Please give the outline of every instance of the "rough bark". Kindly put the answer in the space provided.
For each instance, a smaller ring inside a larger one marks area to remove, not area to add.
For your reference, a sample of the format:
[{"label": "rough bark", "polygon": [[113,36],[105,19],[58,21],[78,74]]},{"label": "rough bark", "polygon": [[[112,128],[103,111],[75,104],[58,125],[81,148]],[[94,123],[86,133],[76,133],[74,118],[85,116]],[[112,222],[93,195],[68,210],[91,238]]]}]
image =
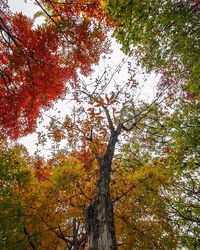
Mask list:
[{"label": "rough bark", "polygon": [[78,250],[79,248],[78,233],[78,227],[76,225],[77,223],[76,218],[73,218],[73,248],[74,250]]},{"label": "rough bark", "polygon": [[86,227],[87,235],[87,245],[89,250],[116,250],[117,248],[116,240],[115,235],[115,229],[112,203],[110,195],[110,186],[109,188],[112,162],[115,146],[117,139],[118,133],[116,133],[111,137],[106,153],[102,159],[98,159],[99,169],[99,174],[97,184],[97,188],[96,197],[93,203],[89,205],[86,209],[85,214]]}]

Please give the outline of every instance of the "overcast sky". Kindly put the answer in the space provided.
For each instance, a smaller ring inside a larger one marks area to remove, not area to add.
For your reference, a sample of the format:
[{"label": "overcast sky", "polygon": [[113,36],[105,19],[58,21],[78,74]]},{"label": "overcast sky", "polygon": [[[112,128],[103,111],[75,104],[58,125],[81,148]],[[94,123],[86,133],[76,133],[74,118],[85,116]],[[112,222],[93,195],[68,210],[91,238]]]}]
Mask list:
[{"label": "overcast sky", "polygon": [[29,0],[25,1],[26,0],[8,0],[9,5],[12,11],[17,12],[22,12],[27,15],[31,17],[33,17],[35,12],[37,12],[39,9],[40,11],[39,7],[34,4],[33,1]]}]

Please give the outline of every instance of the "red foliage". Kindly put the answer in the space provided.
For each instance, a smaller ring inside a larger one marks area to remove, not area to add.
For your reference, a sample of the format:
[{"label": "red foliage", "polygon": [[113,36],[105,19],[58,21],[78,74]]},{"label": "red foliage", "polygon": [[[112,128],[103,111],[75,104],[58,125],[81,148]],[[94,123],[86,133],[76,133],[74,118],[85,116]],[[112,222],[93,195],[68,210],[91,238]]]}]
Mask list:
[{"label": "red foliage", "polygon": [[40,181],[42,181],[49,180],[51,175],[51,171],[50,167],[45,166],[45,165],[42,159],[39,158],[35,161],[34,166],[34,174],[36,178]]},{"label": "red foliage", "polygon": [[[97,9],[94,11],[96,5],[84,5],[74,4],[71,9],[67,4],[61,4],[52,7],[52,16],[44,25],[34,28],[32,20],[20,13],[13,15],[6,6],[6,0],[1,3],[0,9],[2,16],[0,20],[1,33],[0,40],[0,59],[1,63],[0,74],[0,127],[4,133],[14,139],[27,134],[33,131],[36,125],[36,120],[40,112],[41,107],[50,107],[52,102],[63,95],[67,89],[66,83],[73,79],[75,81],[78,70],[85,75],[89,74],[92,63],[97,63],[102,52],[106,52],[106,47],[104,41],[106,39],[100,24],[101,20],[94,19],[99,15]],[[51,1],[40,1],[41,3],[50,4]],[[84,17],[84,10],[89,19]],[[57,17],[53,19],[55,15],[53,11],[57,13]]]},{"label": "red foliage", "polygon": [[56,0],[41,0],[37,2],[39,2],[45,5],[53,11],[53,15],[54,17],[58,17],[61,12],[62,14],[62,18],[67,19],[70,17],[71,20],[74,16],[74,13],[80,14],[86,16],[88,19],[104,21],[106,22],[108,26],[112,25],[112,22],[110,16],[106,14],[104,10],[100,5],[101,0],[68,0],[64,1]]},{"label": "red foliage", "polygon": [[95,158],[93,154],[92,155],[91,151],[86,149],[87,148],[82,148],[82,150],[80,151],[73,151],[71,154],[72,157],[74,157],[82,162],[84,167],[86,170],[90,170],[92,167],[95,160]]}]

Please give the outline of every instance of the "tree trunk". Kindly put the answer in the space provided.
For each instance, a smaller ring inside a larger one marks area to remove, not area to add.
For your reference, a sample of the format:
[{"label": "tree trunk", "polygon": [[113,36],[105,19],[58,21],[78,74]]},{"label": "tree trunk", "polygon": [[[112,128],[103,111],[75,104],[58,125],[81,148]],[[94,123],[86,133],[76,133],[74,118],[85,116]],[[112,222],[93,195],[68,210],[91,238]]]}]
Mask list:
[{"label": "tree trunk", "polygon": [[73,250],[78,250],[79,248],[78,235],[78,231],[77,222],[76,218],[73,218]]},{"label": "tree trunk", "polygon": [[[86,212],[86,221],[88,245],[89,250],[116,250],[117,248],[116,246],[115,231],[113,215],[113,208],[110,195],[109,184],[108,178],[104,177],[106,166],[100,166],[101,169],[100,172],[104,172],[101,174],[101,178],[99,178],[97,186],[97,192],[95,200],[92,204],[87,207]],[[104,171],[101,170],[105,168]]]},{"label": "tree trunk", "polygon": [[110,186],[109,188],[112,160],[114,154],[114,150],[117,139],[117,137],[115,137],[110,140],[107,151],[104,157],[98,160],[99,168],[99,174],[97,184],[97,189],[96,196],[94,202],[87,207],[85,211],[85,217],[87,236],[87,245],[89,250],[116,250],[117,248],[116,240],[115,235],[115,228],[113,214],[113,208],[111,199],[110,194]]}]

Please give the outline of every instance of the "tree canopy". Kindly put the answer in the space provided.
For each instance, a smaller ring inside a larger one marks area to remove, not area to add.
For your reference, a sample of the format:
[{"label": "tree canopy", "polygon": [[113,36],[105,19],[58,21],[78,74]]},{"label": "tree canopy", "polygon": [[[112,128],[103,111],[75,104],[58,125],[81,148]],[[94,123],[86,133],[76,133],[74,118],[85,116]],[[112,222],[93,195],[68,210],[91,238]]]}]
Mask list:
[{"label": "tree canopy", "polygon": [[1,60],[0,82],[1,94],[0,98],[1,104],[0,126],[7,135],[15,139],[32,132],[36,125],[36,120],[40,113],[41,108],[49,107],[57,98],[61,98],[66,91],[68,84],[75,84],[78,70],[84,75],[88,75],[91,69],[91,65],[98,62],[100,55],[108,49],[105,41],[108,28],[105,25],[104,19],[99,18],[98,9],[98,3],[91,4],[87,4],[83,2],[76,3],[70,2],[65,4],[53,3],[50,1],[36,1],[46,17],[44,23],[36,27],[31,19],[21,13],[14,14],[10,11],[6,1],[1,1],[0,12],[1,10],[1,38],[0,42]]},{"label": "tree canopy", "polygon": [[[0,2],[0,143],[0,249],[34,250],[53,249],[89,250],[144,249],[198,249],[200,245],[199,161],[200,157],[199,75],[199,27],[200,3],[196,0],[172,1],[156,0],[152,1],[94,0],[34,0],[40,10],[32,19],[21,13],[12,13],[6,0]],[[32,157],[23,145],[16,143],[17,139],[36,130],[38,117],[53,105],[59,99],[69,99],[71,107],[66,105],[67,114],[64,118],[58,113],[50,117],[50,122],[46,129],[38,134],[38,144],[44,146],[50,139],[54,145],[50,148],[52,156],[47,159],[37,153]],[[121,45],[126,57],[117,65],[106,66],[103,72],[96,76],[92,74],[92,66],[99,63],[101,57],[110,53],[111,33]],[[146,99],[140,95],[147,82],[140,80],[142,73],[146,78],[152,72],[156,75],[152,98]],[[43,22],[36,27],[33,20],[40,16],[44,17]]]}]

